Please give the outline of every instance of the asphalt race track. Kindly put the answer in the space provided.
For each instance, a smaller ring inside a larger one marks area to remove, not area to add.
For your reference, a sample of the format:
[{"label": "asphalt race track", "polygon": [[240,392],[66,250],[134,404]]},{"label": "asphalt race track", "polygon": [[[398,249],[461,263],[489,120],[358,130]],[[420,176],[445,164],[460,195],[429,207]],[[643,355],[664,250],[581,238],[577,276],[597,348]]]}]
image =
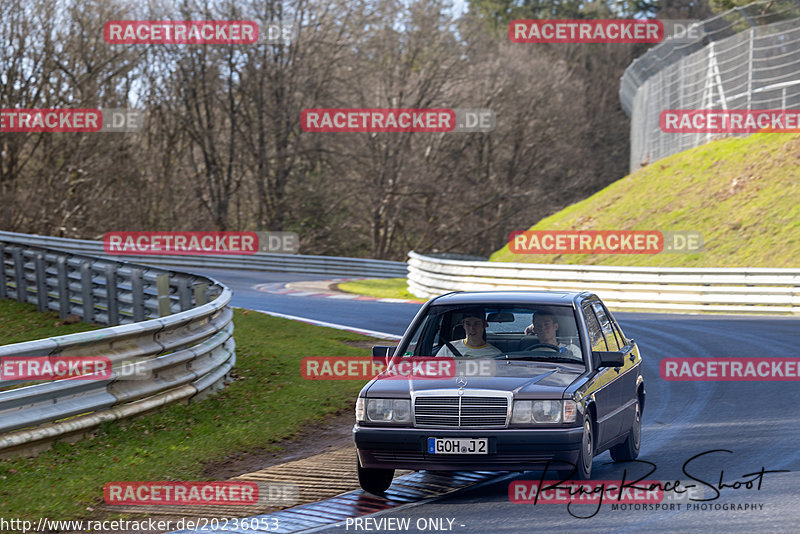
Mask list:
[{"label": "asphalt race track", "polygon": [[325,279],[325,275],[311,275],[287,273],[201,269],[195,268],[190,271],[210,276],[224,283],[234,291],[231,306],[256,310],[269,311],[348,326],[354,328],[363,328],[395,335],[402,335],[420,306],[415,304],[407,304],[364,301],[353,301],[321,298],[306,298],[262,292],[253,287],[257,285],[267,283]]},{"label": "asphalt race track", "polygon": [[[493,533],[590,531],[599,532],[797,532],[800,525],[800,416],[800,384],[796,381],[669,382],[659,378],[659,361],[665,357],[711,357],[798,356],[800,344],[800,318],[616,313],[625,334],[636,339],[643,356],[647,395],[643,418],[643,440],[639,459],[656,465],[646,480],[694,482],[706,502],[688,502],[688,496],[700,497],[699,492],[676,497],[674,509],[653,509],[641,504],[613,509],[609,499],[598,509],[596,504],[583,504],[567,508],[566,504],[517,504],[509,501],[508,487],[513,480],[539,480],[541,472],[513,474],[446,496],[370,515],[370,521],[357,524],[342,522],[313,532],[398,532],[397,519],[409,519],[407,532]],[[277,312],[394,334],[402,334],[419,305],[330,299],[267,294],[251,288],[258,283],[320,279],[317,275],[201,270],[235,289],[234,306]],[[608,452],[595,457],[592,480],[620,481],[627,467],[627,480],[639,478],[653,468],[645,464],[612,464]],[[739,489],[723,488],[718,496],[713,488],[721,481],[727,485],[741,482]],[[763,474],[759,490],[757,473],[763,469],[790,471]],[[683,473],[684,462],[713,449],[731,451],[710,453],[690,461]],[[444,519],[442,528],[430,529],[435,519]]]}]

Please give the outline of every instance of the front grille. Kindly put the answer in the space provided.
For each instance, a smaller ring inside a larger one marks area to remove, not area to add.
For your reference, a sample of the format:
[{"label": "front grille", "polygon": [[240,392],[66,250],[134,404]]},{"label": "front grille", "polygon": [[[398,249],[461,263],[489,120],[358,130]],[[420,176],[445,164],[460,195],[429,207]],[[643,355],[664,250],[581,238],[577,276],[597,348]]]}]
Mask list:
[{"label": "front grille", "polygon": [[420,396],[415,399],[414,414],[416,426],[461,428],[466,427],[472,428],[481,427],[503,427],[507,425],[508,401],[507,397],[451,396]]}]

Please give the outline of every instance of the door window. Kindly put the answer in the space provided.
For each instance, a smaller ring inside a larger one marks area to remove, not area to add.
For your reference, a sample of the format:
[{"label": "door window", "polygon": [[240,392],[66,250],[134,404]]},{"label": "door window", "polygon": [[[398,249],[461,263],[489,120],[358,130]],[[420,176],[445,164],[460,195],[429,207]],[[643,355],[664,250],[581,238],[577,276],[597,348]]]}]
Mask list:
[{"label": "door window", "polygon": [[599,323],[591,307],[587,306],[583,310],[584,315],[589,333],[589,339],[592,351],[607,351],[608,349]]},{"label": "door window", "polygon": [[608,347],[607,351],[616,351],[620,350],[620,344],[616,337],[610,320],[602,304],[598,302],[593,302],[592,307],[595,312]]}]

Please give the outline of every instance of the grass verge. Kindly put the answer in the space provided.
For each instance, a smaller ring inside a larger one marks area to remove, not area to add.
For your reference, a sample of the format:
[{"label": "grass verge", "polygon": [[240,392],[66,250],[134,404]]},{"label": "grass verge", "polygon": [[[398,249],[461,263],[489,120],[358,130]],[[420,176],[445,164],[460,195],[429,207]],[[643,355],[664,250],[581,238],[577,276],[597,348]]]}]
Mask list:
[{"label": "grass verge", "polygon": [[538,222],[529,230],[686,230],[703,232],[704,249],[699,253],[576,255],[512,254],[507,245],[492,255],[491,261],[596,265],[685,267],[800,267],[800,134],[762,133],[743,138],[732,138],[716,141],[660,160],[614,183],[592,196]]},{"label": "grass verge", "polygon": [[306,356],[364,356],[370,353],[368,349],[354,347],[355,342],[363,344],[371,339],[344,331],[319,327],[242,310],[234,310],[237,364],[234,369],[235,381],[215,396],[189,405],[174,405],[139,418],[105,424],[91,437],[72,444],[60,443],[37,457],[0,460],[0,508],[5,516],[31,519],[43,516],[58,519],[96,518],[95,507],[101,503],[104,483],[113,481],[172,480],[205,480],[204,469],[211,464],[240,453],[263,449],[265,453],[277,449],[275,443],[290,437],[301,427],[335,413],[353,409],[355,396],[364,383],[359,381],[309,381],[300,376],[300,360]]},{"label": "grass verge", "polygon": [[0,298],[0,345],[4,345],[81,332],[102,328],[101,326],[83,323],[64,324],[56,312],[38,313],[36,305]]},{"label": "grass verge", "polygon": [[423,301],[423,300],[407,291],[407,278],[390,278],[388,279],[367,279],[341,283],[337,284],[337,288],[342,291],[352,293],[379,298],[392,298]]}]

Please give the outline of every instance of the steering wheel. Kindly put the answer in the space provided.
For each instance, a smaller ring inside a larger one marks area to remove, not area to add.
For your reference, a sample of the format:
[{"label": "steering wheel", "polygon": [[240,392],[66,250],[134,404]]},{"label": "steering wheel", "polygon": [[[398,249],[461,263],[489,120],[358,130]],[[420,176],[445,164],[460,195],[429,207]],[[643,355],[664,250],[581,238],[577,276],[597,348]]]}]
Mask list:
[{"label": "steering wheel", "polygon": [[526,351],[530,351],[536,349],[540,347],[543,347],[559,352],[561,351],[561,348],[557,346],[552,344],[542,343],[537,343],[525,349]]}]

